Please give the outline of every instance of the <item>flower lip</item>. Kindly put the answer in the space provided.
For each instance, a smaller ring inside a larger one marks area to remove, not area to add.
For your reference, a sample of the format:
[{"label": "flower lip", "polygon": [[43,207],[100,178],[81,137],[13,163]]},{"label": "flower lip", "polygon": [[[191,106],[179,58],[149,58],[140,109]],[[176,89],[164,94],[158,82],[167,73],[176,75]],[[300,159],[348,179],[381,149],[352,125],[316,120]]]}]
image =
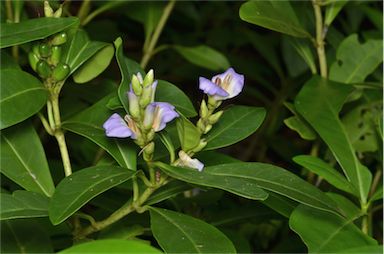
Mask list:
[{"label": "flower lip", "polygon": [[211,96],[216,100],[223,100],[235,97],[242,91],[244,84],[244,76],[235,72],[233,68],[229,68],[228,70],[221,74],[213,76],[211,80],[201,77],[199,79],[199,88],[207,94]]},{"label": "flower lip", "polygon": [[114,113],[103,125],[104,130],[105,128],[106,136],[111,137],[123,138],[130,137],[135,138],[135,133],[129,128],[127,124],[121,116],[116,113]]},{"label": "flower lip", "polygon": [[144,121],[144,125],[147,126],[151,126],[155,132],[160,131],[165,128],[166,124],[167,123],[173,120],[174,118],[179,117],[179,114],[175,111],[175,107],[172,105],[166,102],[151,102],[146,108]]}]

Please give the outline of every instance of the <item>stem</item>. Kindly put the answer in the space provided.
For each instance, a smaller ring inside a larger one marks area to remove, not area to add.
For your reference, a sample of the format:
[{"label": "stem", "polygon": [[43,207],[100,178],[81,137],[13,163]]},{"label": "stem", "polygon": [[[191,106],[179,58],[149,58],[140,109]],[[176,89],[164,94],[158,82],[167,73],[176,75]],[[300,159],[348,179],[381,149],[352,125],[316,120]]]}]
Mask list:
[{"label": "stem", "polygon": [[124,1],[112,1],[114,2],[110,2],[106,4],[105,4],[99,8],[94,11],[82,20],[81,25],[84,26],[87,24],[98,15],[105,11],[106,11],[115,7],[121,4],[127,3]]},{"label": "stem", "polygon": [[54,135],[58,143],[64,168],[65,176],[68,176],[72,174],[72,172],[70,160],[66,143],[64,134],[61,128],[61,122],[59,104],[58,96],[59,98],[59,93],[52,92],[50,100],[51,100],[53,114],[54,126]]},{"label": "stem", "polygon": [[315,14],[316,24],[316,47],[319,60],[320,69],[320,73],[323,78],[327,78],[328,77],[327,68],[327,64],[325,52],[324,47],[324,38],[325,36],[323,23],[323,19],[320,6],[317,2],[316,0],[312,0],[312,2]]},{"label": "stem", "polygon": [[137,181],[137,177],[135,175],[132,180],[133,184],[133,202],[136,202],[138,200],[139,196],[139,189]]},{"label": "stem", "polygon": [[153,51],[155,47],[160,35],[171,12],[175,4],[175,0],[170,0],[164,10],[157,26],[153,34],[147,47],[144,48],[144,55],[141,61],[140,65],[144,70],[147,65],[149,61],[153,54]]},{"label": "stem", "polygon": [[77,15],[79,19],[81,24],[83,23],[82,21],[86,18],[90,10],[90,2],[92,1],[88,0],[83,0],[82,4],[79,10]]},{"label": "stem", "polygon": [[371,197],[375,192],[380,182],[381,177],[382,173],[381,169],[377,169],[377,170],[374,177],[368,197]]},{"label": "stem", "polygon": [[6,9],[7,19],[12,22],[13,22],[14,18],[13,17],[12,4],[11,0],[6,0],[5,3]]},{"label": "stem", "polygon": [[53,132],[53,130],[46,119],[43,114],[39,113],[38,112],[38,117],[39,117],[47,133],[52,136],[54,135]]}]

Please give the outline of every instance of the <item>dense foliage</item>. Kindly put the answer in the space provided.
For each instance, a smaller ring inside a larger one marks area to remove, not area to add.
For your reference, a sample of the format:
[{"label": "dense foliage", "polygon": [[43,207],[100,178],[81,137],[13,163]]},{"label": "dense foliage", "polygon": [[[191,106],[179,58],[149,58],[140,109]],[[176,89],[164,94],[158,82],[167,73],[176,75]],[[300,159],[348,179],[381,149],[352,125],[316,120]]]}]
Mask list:
[{"label": "dense foliage", "polygon": [[383,219],[382,163],[383,119],[382,105],[383,73],[383,27],[382,2],[341,0],[220,2],[171,1],[38,1],[6,0],[1,2],[0,44],[1,48],[0,84],[1,170],[1,253],[8,253],[258,253],[308,252],[313,253],[382,253]]}]

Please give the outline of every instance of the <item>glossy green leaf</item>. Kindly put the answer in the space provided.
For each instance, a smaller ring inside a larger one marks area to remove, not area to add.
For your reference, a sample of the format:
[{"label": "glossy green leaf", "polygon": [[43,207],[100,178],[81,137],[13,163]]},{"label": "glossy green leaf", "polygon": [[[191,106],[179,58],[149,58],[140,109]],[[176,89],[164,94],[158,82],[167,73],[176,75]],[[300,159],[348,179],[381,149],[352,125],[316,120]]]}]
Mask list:
[{"label": "glossy green leaf", "polygon": [[109,189],[122,183],[130,179],[135,175],[135,171],[123,169],[125,168],[107,166],[95,166],[78,171],[67,177],[62,180],[57,187],[55,192],[51,200],[49,208],[49,218],[54,225],[60,224],[62,222],[77,211],[84,205],[93,198]]},{"label": "glossy green leaf", "polygon": [[155,101],[163,102],[167,102],[171,104],[176,107],[176,109],[186,117],[193,117],[197,115],[197,113],[192,103],[186,94],[176,86],[175,85],[163,80],[158,80],[158,83],[155,96]]},{"label": "glossy green leaf", "polygon": [[0,52],[0,58],[1,62],[0,63],[0,69],[16,69],[21,70],[20,66],[18,64],[12,56],[5,51],[3,50],[1,51]]},{"label": "glossy green leaf", "polygon": [[337,188],[346,192],[356,195],[357,193],[356,189],[348,182],[346,178],[330,165],[319,158],[313,156],[305,155],[294,156],[293,161],[307,169],[315,173]]},{"label": "glossy green leaf", "polygon": [[383,55],[379,52],[383,52],[383,40],[369,40],[362,44],[359,42],[357,34],[353,34],[343,40],[338,49],[336,57],[338,59],[331,65],[330,69],[329,78],[336,81],[346,83],[354,83],[363,82],[368,75],[372,73],[383,60]]},{"label": "glossy green leaf", "polygon": [[9,194],[1,193],[0,197],[2,204],[0,207],[0,220],[22,218],[43,217],[48,216],[48,209],[49,199],[45,196],[41,194],[33,192],[19,190]]},{"label": "glossy green leaf", "polygon": [[266,113],[265,109],[256,107],[240,106],[233,106],[224,112],[218,123],[215,124],[210,132],[206,136],[206,140],[208,143],[204,150],[211,150],[231,145],[247,137],[256,131],[262,123],[265,117]]},{"label": "glossy green leaf", "polygon": [[353,89],[350,85],[325,80],[315,75],[306,83],[297,96],[295,100],[295,108],[316,131],[328,146],[341,166],[347,178],[358,191],[360,200],[364,201],[367,197],[372,177],[370,171],[361,165],[356,156],[350,141],[344,127],[339,119],[338,114],[344,102]]},{"label": "glossy green leaf", "polygon": [[230,66],[230,65],[227,59],[223,54],[212,48],[204,45],[201,45],[192,47],[188,47],[177,45],[173,46],[173,48],[188,61],[198,66],[214,71],[227,70]]},{"label": "glossy green leaf", "polygon": [[201,135],[197,127],[186,118],[184,116],[180,116],[176,121],[177,130],[182,150],[185,151],[189,151],[198,146],[200,142],[200,137]]},{"label": "glossy green leaf", "polygon": [[299,116],[292,116],[284,120],[284,124],[292,130],[296,131],[300,136],[302,138],[306,140],[315,140],[316,138],[316,134],[310,126]]},{"label": "glossy green leaf", "polygon": [[237,253],[232,243],[223,233],[213,226],[205,222],[187,215],[164,209],[150,207],[151,225],[151,229],[154,236],[161,247],[166,253]]},{"label": "glossy green leaf", "polygon": [[70,68],[70,74],[72,74],[85,63],[89,60],[102,49],[106,47],[110,47],[109,43],[94,41],[90,41],[86,32],[82,30],[78,30],[73,37],[71,41],[66,43],[63,52],[62,58],[64,63],[68,64]]},{"label": "glossy green leaf", "polygon": [[245,179],[229,176],[221,177],[220,174],[213,174],[205,170],[208,168],[204,168],[203,172],[199,172],[195,170],[188,168],[184,168],[171,166],[157,161],[156,165],[160,167],[165,173],[175,178],[186,182],[209,187],[212,187],[224,190],[246,198],[257,200],[264,200],[267,198],[268,194],[264,191],[252,180],[244,178]]},{"label": "glossy green leaf", "polygon": [[64,30],[78,23],[78,19],[76,17],[58,18],[42,18],[31,19],[25,20],[19,23],[1,23],[0,26],[1,35],[0,36],[0,48],[2,48],[25,43],[45,38],[51,35]]},{"label": "glossy green leaf", "polygon": [[340,209],[342,211],[343,215],[346,219],[350,219],[354,220],[358,218],[362,215],[362,213],[359,207],[354,204],[354,203],[344,196],[340,194],[329,192],[326,194],[333,199],[337,204],[337,205]]},{"label": "glossy green leaf", "polygon": [[110,239],[106,240],[97,240],[76,245],[64,250],[58,253],[72,253],[76,254],[81,253],[122,253],[133,254],[140,253],[147,254],[154,253],[154,254],[158,253],[162,253],[161,251],[149,245],[143,243],[139,241],[129,240],[125,240]]},{"label": "glossy green leaf", "polygon": [[267,196],[267,192],[259,190],[260,188],[282,195],[294,200],[313,207],[328,211],[335,212],[336,210],[334,202],[322,192],[318,189],[295,175],[281,168],[269,164],[259,163],[247,163],[237,163],[223,164],[215,166],[205,167],[202,172],[186,168],[174,167],[161,163],[155,163],[164,171],[171,176],[180,180],[200,185],[218,188],[225,190],[246,198],[264,200]]},{"label": "glossy green leaf", "polygon": [[18,123],[28,118],[38,112],[46,103],[48,95],[47,91],[39,80],[27,72],[15,69],[2,69],[0,72],[0,106],[1,110],[0,129],[3,129]]},{"label": "glossy green leaf", "polygon": [[122,40],[120,37],[116,39],[114,43],[116,51],[115,52],[116,58],[120,71],[121,75],[121,79],[118,91],[118,95],[121,102],[126,112],[129,112],[128,103],[128,98],[127,93],[130,89],[129,86],[132,75],[136,75],[139,71],[141,73],[143,77],[146,76],[144,72],[138,64],[133,61],[128,59],[129,58],[124,57],[122,44]]},{"label": "glossy green leaf", "polygon": [[300,205],[292,214],[289,222],[290,228],[298,234],[307,246],[309,253],[332,253],[350,248],[367,246],[372,245],[377,245],[376,241],[363,233],[358,227],[354,225],[352,219],[347,220],[340,216]]},{"label": "glossy green leaf", "polygon": [[317,72],[315,60],[311,47],[311,45],[308,41],[301,39],[290,37],[289,36],[288,40],[294,48],[296,51],[302,58],[308,66],[313,74]]},{"label": "glossy green leaf", "polygon": [[383,187],[382,185],[378,187],[375,193],[371,196],[370,201],[371,202],[378,200],[383,199]]},{"label": "glossy green leaf", "polygon": [[102,126],[105,121],[114,113],[105,106],[112,97],[113,99],[113,94],[110,94],[99,101],[90,107],[71,118],[62,123],[62,127],[72,132],[76,133],[89,139],[104,149],[118,162],[120,166],[125,167],[129,169],[136,170],[136,153],[135,146],[127,139],[110,138],[105,136],[105,131]]},{"label": "glossy green leaf", "polygon": [[39,222],[31,219],[17,219],[15,220],[9,220],[1,221],[1,240],[2,244],[0,246],[1,253],[18,253],[22,254],[29,253],[53,253],[53,250],[50,238],[47,231],[42,226]]},{"label": "glossy green leaf", "polygon": [[294,209],[296,208],[299,203],[293,200],[281,195],[272,192],[268,192],[268,197],[266,200],[262,201],[262,203],[275,211],[280,214],[287,218],[289,218]]},{"label": "glossy green leaf", "polygon": [[383,252],[383,245],[369,245],[371,246],[366,246],[351,248],[347,248],[340,251],[336,251],[335,253],[341,253],[350,254],[354,253],[359,254],[382,254]]},{"label": "glossy green leaf", "polygon": [[1,148],[0,152],[1,156],[0,165],[0,172],[25,189],[34,192],[42,193],[47,196],[52,196],[54,191],[54,186],[45,155],[41,142],[35,130],[30,123],[24,122],[1,132]]},{"label": "glossy green leaf", "polygon": [[100,50],[94,55],[73,74],[73,78],[76,83],[85,83],[93,79],[103,72],[109,65],[114,55],[114,49],[112,45],[108,45]]},{"label": "glossy green leaf", "polygon": [[338,0],[340,1],[333,2],[327,5],[325,15],[324,22],[326,26],[330,26],[330,25],[337,16],[344,6],[348,1],[349,0]]},{"label": "glossy green leaf", "polygon": [[173,181],[162,187],[152,194],[145,203],[147,205],[152,205],[171,198],[192,188],[192,186],[180,181]]},{"label": "glossy green leaf", "polygon": [[272,30],[282,33],[297,37],[306,37],[310,38],[311,36],[301,25],[292,7],[289,2],[261,1],[250,1],[243,4],[240,8],[239,14],[241,19],[247,22]]}]

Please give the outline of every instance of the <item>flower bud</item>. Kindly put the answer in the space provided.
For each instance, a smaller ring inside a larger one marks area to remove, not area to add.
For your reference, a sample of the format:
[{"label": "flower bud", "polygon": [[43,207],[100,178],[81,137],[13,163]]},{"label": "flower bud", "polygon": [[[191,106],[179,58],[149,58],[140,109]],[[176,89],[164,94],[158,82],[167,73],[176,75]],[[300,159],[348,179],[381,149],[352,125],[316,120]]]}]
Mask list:
[{"label": "flower bud", "polygon": [[48,1],[44,1],[44,13],[45,17],[53,17],[53,10],[50,5]]},{"label": "flower bud", "polygon": [[152,86],[145,86],[147,87],[143,87],[143,88],[140,100],[140,105],[143,109],[144,108],[150,103],[151,103],[152,99]]},{"label": "flower bud", "polygon": [[208,110],[205,100],[202,100],[200,108],[200,116],[201,118],[205,118],[208,114]]},{"label": "flower bud", "polygon": [[141,85],[139,80],[137,76],[136,75],[132,75],[131,83],[132,87],[133,90],[136,95],[139,96],[142,94],[142,85]]},{"label": "flower bud", "polygon": [[147,140],[153,140],[154,138],[155,132],[153,129],[149,131],[147,135]]},{"label": "flower bud", "polygon": [[57,81],[61,81],[65,79],[69,73],[70,71],[70,69],[68,65],[63,63],[59,63],[54,69],[52,75],[53,78]]},{"label": "flower bud", "polygon": [[150,142],[149,144],[144,147],[143,152],[144,160],[147,161],[151,161],[153,157],[154,149],[155,145],[154,142]]},{"label": "flower bud", "polygon": [[45,60],[41,60],[37,63],[36,68],[36,70],[40,77],[44,79],[48,78],[51,75],[52,71],[50,67],[46,61]]},{"label": "flower bud", "polygon": [[62,14],[62,5],[60,5],[59,9],[58,9],[54,12],[53,17],[58,18],[60,18]]},{"label": "flower bud", "polygon": [[146,74],[146,75],[143,82],[143,87],[146,87],[152,85],[152,84],[154,80],[154,73],[152,69]]},{"label": "flower bud", "polygon": [[139,102],[138,98],[134,92],[128,92],[129,108],[130,115],[135,119],[139,119],[140,117],[140,111]]},{"label": "flower bud", "polygon": [[67,39],[67,34],[66,32],[62,32],[56,35],[52,38],[51,43],[53,45],[57,45],[55,46],[61,45],[65,43],[66,43]]},{"label": "flower bud", "polygon": [[39,62],[40,59],[39,58],[35,53],[31,51],[31,53],[30,51],[28,55],[29,63],[30,65],[33,70],[36,71],[36,67],[38,62]]},{"label": "flower bud", "polygon": [[205,127],[204,134],[208,133],[212,128],[212,124],[211,126],[210,124]]},{"label": "flower bud", "polygon": [[206,143],[208,142],[203,139],[201,139],[199,145],[194,148],[191,150],[195,153],[200,151],[208,144]]},{"label": "flower bud", "polygon": [[213,125],[214,124],[219,120],[223,113],[223,111],[218,111],[218,112],[212,115],[208,118],[208,123]]},{"label": "flower bud", "polygon": [[45,43],[41,43],[39,46],[39,52],[42,57],[49,57],[51,54],[51,49],[50,45],[49,45]]},{"label": "flower bud", "polygon": [[200,132],[203,133],[204,133],[206,127],[202,119],[199,119],[197,123],[197,126]]},{"label": "flower bud", "polygon": [[50,60],[53,65],[57,65],[60,61],[61,60],[61,56],[62,48],[59,46],[52,46],[51,51],[52,52],[51,55]]}]

